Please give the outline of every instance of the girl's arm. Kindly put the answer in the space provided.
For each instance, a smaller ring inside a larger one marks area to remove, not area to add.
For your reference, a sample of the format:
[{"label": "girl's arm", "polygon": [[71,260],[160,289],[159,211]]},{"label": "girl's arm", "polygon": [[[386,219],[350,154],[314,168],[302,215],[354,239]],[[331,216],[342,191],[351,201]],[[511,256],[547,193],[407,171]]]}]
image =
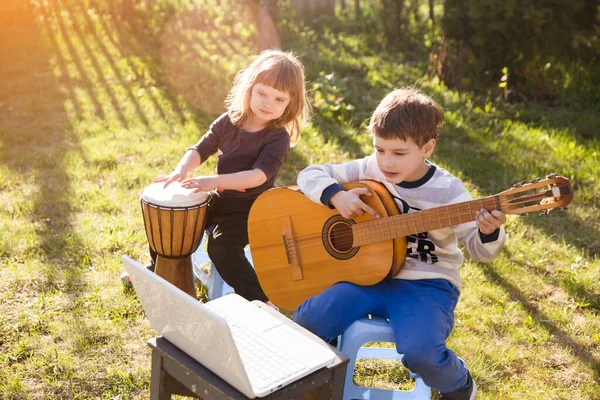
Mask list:
[{"label": "girl's arm", "polygon": [[228,120],[227,114],[225,112],[211,124],[207,132],[200,139],[197,144],[189,148],[172,172],[167,175],[161,175],[155,178],[153,182],[165,182],[165,188],[173,182],[185,180],[188,174],[194,169],[198,167],[212,155],[218,151],[218,144],[225,125]]},{"label": "girl's arm", "polygon": [[155,178],[154,177],[154,182],[165,182],[165,188],[175,181],[183,181],[186,177],[189,172],[201,165],[202,161],[200,155],[197,151],[193,149],[189,149],[185,154],[171,173],[167,175],[161,175]]},{"label": "girl's arm", "polygon": [[182,184],[182,187],[190,189],[196,189],[195,192],[211,190],[215,188],[227,190],[237,190],[241,191],[259,186],[267,181],[267,176],[261,169],[257,168],[255,169],[228,174],[224,174],[212,176],[201,176],[185,180]]}]

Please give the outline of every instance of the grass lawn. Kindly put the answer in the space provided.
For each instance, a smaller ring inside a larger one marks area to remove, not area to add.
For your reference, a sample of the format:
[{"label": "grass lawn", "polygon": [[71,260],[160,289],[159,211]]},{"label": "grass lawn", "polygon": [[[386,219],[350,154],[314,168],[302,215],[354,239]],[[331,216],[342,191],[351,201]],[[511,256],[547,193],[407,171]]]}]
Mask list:
[{"label": "grass lawn", "polygon": [[[149,396],[150,353],[145,341],[155,336],[134,294],[124,292],[118,278],[123,270],[120,259],[122,253],[144,262],[149,259],[138,194],[157,174],[171,171],[187,147],[196,142],[219,112],[233,74],[254,51],[255,34],[242,12],[221,13],[171,5],[176,1],[143,1],[120,17],[122,2],[110,0],[3,0],[0,5],[0,295],[0,399],[143,399]],[[462,178],[475,197],[494,194],[510,187],[513,183],[556,172],[570,179],[576,196],[568,211],[543,216],[510,217],[507,227],[510,237],[501,255],[489,265],[467,261],[461,271],[464,283],[449,346],[466,360],[481,390],[478,399],[541,399],[600,400],[600,174],[600,115],[596,110],[552,108],[539,104],[508,105],[454,92],[424,75],[425,67],[409,55],[379,52],[377,37],[326,30],[318,34],[289,24],[282,32],[283,48],[296,51],[306,64],[315,116],[286,162],[277,184],[293,184],[298,171],[311,163],[343,161],[370,153],[370,139],[365,133],[366,120],[378,101],[391,89],[413,83],[437,100],[446,111],[446,123],[432,161]],[[405,386],[401,366],[363,362],[357,381],[382,387]],[[213,159],[199,169],[198,174],[211,174],[215,165]]]}]

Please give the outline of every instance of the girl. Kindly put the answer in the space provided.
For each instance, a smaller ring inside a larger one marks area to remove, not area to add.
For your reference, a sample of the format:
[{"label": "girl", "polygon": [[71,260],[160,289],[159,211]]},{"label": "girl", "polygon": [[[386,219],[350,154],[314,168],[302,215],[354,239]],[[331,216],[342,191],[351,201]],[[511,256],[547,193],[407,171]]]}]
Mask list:
[{"label": "girl", "polygon": [[[208,254],[223,279],[240,295],[249,300],[260,300],[271,304],[262,290],[252,266],[244,255],[244,248],[248,243],[247,221],[250,209],[255,199],[263,192],[274,186],[275,177],[290,150],[298,141],[302,123],[308,119],[309,107],[305,95],[305,80],[303,64],[293,54],[276,50],[268,50],[261,53],[248,68],[239,72],[226,101],[227,111],[213,122],[208,131],[197,144],[189,148],[171,174],[155,177],[154,182],[165,182],[165,187],[176,181],[180,181],[183,187],[197,191],[208,191],[216,188],[219,196],[209,209],[206,226],[216,226],[208,235]],[[217,176],[200,176],[185,180],[188,174],[218,151]]]}]

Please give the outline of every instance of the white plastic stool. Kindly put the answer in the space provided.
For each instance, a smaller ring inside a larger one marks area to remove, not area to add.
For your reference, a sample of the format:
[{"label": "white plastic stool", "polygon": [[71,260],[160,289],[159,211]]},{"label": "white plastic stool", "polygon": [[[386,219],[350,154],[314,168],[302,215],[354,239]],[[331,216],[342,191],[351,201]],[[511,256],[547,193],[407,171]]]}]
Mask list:
[{"label": "white plastic stool", "polygon": [[416,387],[410,391],[381,389],[356,386],[353,381],[353,375],[357,358],[376,358],[401,360],[403,355],[397,353],[396,348],[362,347],[365,343],[374,342],[395,342],[394,332],[386,319],[373,317],[372,319],[363,318],[353,323],[338,339],[338,349],[349,356],[350,360],[348,365],[343,397],[344,400],[356,399],[377,400],[431,400],[431,389],[425,384],[420,376],[411,372],[411,376],[415,381]]},{"label": "white plastic stool", "polygon": [[[207,235],[203,235],[202,240],[197,250],[192,254],[192,265],[195,278],[201,281],[207,287],[208,297],[210,301],[229,293],[234,292],[234,289],[223,280],[205,250],[205,242]],[[205,273],[201,266],[203,263],[210,263],[210,268],[209,275]],[[245,256],[252,265],[252,259],[248,245],[245,250]]]}]

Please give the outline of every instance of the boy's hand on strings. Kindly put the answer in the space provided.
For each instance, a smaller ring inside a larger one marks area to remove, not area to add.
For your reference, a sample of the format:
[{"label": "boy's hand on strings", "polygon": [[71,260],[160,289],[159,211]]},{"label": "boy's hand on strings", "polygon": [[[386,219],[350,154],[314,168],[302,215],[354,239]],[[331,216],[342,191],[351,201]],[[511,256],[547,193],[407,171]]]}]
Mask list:
[{"label": "boy's hand on strings", "polygon": [[218,187],[218,176],[200,176],[185,180],[181,184],[182,187],[188,189],[196,189],[192,192],[196,193],[202,191],[209,191],[214,189]]},{"label": "boy's hand on strings", "polygon": [[340,213],[344,218],[351,219],[362,215],[366,212],[379,219],[379,215],[370,207],[360,199],[361,195],[371,196],[372,195],[367,188],[355,188],[348,191],[339,191],[331,197],[330,202]]},{"label": "boy's hand on strings", "polygon": [[484,209],[482,209],[476,212],[476,224],[482,234],[486,235],[490,235],[493,233],[502,225],[507,221],[506,215],[502,212],[494,209],[491,213]]},{"label": "boy's hand on strings", "polygon": [[167,188],[170,184],[176,181],[182,182],[180,181],[182,181],[186,178],[187,174],[176,170],[167,175],[160,175],[154,178],[153,181],[156,182],[165,182],[163,188]]}]

